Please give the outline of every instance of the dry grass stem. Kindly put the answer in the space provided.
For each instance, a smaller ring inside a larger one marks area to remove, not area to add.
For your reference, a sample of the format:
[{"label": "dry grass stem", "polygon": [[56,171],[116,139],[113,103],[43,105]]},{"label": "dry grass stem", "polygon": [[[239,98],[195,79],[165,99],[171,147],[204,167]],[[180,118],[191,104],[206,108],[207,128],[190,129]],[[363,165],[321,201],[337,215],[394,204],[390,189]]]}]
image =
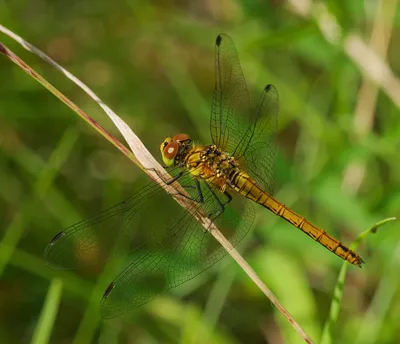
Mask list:
[{"label": "dry grass stem", "polygon": [[[357,140],[360,142],[368,136],[373,126],[375,109],[378,97],[379,88],[377,84],[373,82],[368,78],[364,78],[363,82],[360,88],[353,123],[353,130],[356,135]],[[376,13],[369,46],[371,50],[375,52],[383,61],[385,61],[388,48],[393,30],[393,22],[398,0],[380,0],[377,4]],[[366,162],[361,160],[357,160],[350,163],[345,170],[343,179],[342,188],[351,194],[356,194],[363,181],[366,170]]]}]

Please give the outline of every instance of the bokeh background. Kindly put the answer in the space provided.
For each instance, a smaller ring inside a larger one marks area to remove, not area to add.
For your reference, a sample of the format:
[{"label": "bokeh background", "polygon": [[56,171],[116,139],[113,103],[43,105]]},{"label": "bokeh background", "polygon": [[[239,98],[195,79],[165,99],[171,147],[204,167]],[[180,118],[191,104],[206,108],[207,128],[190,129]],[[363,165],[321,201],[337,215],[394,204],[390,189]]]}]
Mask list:
[{"label": "bokeh background", "polygon": [[[399,82],[396,75],[400,70],[400,13],[397,0],[309,1],[257,0],[105,1],[0,0],[0,22],[41,49],[87,84],[115,111],[124,119],[157,158],[160,141],[168,134],[187,131],[197,140],[209,143],[209,114],[214,82],[214,40],[218,33],[227,32],[236,43],[254,106],[263,87],[272,82],[280,94],[278,153],[276,165],[277,198],[349,245],[359,233],[383,218],[400,215],[400,159]],[[55,305],[56,321],[49,327],[51,343],[294,343],[302,342],[293,329],[232,260],[228,257],[196,279],[117,319],[102,321],[97,310],[102,293],[116,271],[107,276],[50,270],[43,262],[43,250],[50,239],[62,229],[124,199],[136,188],[149,181],[145,174],[38,83],[4,57],[0,58],[0,343],[30,343],[37,339],[38,322],[48,291],[61,286],[60,303]],[[241,249],[246,259],[311,337],[318,343],[326,319],[342,261],[289,224],[260,208],[256,224]],[[392,222],[362,243],[359,250],[366,263],[363,269],[349,266],[339,320],[334,330],[334,343],[400,343],[400,268],[399,223]],[[121,136],[106,116],[90,98],[61,74],[1,33],[0,40],[122,141]],[[162,205],[156,216],[167,214],[168,206]]]}]

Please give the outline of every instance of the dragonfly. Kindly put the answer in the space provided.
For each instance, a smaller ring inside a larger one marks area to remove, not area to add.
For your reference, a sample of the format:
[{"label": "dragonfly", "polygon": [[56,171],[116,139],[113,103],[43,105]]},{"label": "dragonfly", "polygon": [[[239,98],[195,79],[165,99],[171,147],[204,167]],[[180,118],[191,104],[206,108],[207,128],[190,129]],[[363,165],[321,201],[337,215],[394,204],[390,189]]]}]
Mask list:
[{"label": "dragonfly", "polygon": [[[88,219],[73,225],[57,234],[46,247],[45,260],[50,267],[62,269],[86,268],[90,266],[107,262],[111,257],[128,255],[128,263],[121,273],[107,286],[100,305],[100,313],[103,318],[113,318],[145,304],[159,295],[192,279],[222,259],[227,253],[193,215],[197,211],[202,211],[230,241],[233,248],[248,234],[255,217],[254,205],[258,204],[295,226],[339,257],[356,266],[361,266],[363,261],[359,255],[273,197],[274,185],[274,163],[276,152],[275,142],[279,104],[277,89],[269,83],[263,90],[257,106],[252,112],[249,93],[233,40],[226,34],[219,34],[215,42],[215,85],[210,116],[211,145],[196,144],[188,134],[180,134],[165,138],[160,145],[161,157],[169,174],[159,176],[158,183],[152,182],[136,191],[130,198]],[[185,209],[177,204],[163,187],[163,182],[167,185],[180,185],[185,192],[176,191],[175,196],[190,200],[190,206]]]}]

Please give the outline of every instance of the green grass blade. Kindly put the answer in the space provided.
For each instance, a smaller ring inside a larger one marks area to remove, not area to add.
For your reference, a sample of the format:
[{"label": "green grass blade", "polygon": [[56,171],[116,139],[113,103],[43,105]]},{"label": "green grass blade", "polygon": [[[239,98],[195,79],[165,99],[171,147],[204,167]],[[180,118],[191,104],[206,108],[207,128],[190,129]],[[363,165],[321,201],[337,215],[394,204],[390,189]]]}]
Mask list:
[{"label": "green grass blade", "polygon": [[58,308],[62,293],[62,287],[63,285],[61,279],[56,278],[52,280],[48,293],[45,300],[44,306],[42,309],[39,320],[32,339],[32,344],[42,344],[49,343],[51,333],[55,320]]},{"label": "green grass blade", "polygon": [[75,129],[67,129],[64,134],[55,150],[52,153],[48,161],[40,173],[36,182],[34,185],[31,197],[27,199],[25,203],[21,205],[21,210],[6,230],[5,234],[0,243],[0,276],[3,274],[4,270],[8,263],[17,246],[19,241],[23,234],[29,220],[32,215],[31,206],[32,200],[37,197],[42,198],[50,189],[61,167],[73,150],[73,148],[78,137],[77,133]]},{"label": "green grass blade", "polygon": [[[336,285],[334,291],[328,319],[327,320],[324,326],[321,339],[321,344],[330,344],[334,342],[332,337],[333,333],[333,329],[338,319],[340,309],[340,305],[343,294],[343,288],[345,280],[347,269],[349,263],[345,260],[340,271]],[[365,238],[372,233],[377,233],[378,228],[391,221],[397,220],[395,217],[391,217],[378,222],[370,228],[361,233],[356,239],[350,247],[354,251]]]}]

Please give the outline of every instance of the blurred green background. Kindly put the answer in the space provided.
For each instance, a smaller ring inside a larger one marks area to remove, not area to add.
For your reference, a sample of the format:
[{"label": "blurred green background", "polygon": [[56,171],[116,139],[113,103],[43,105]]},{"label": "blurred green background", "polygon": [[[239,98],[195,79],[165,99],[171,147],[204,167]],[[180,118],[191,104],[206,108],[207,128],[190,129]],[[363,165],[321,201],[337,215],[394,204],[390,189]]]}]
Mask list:
[{"label": "blurred green background", "polygon": [[[358,0],[315,3],[307,1],[257,0],[105,1],[0,0],[0,22],[45,52],[92,88],[99,97],[126,121],[154,155],[159,156],[159,144],[166,135],[181,132],[189,133],[195,139],[209,144],[209,113],[214,83],[214,40],[218,33],[227,32],[235,40],[254,106],[263,87],[270,82],[277,87],[280,98],[276,196],[281,201],[348,244],[360,233],[381,219],[400,215],[400,120],[396,102],[361,70],[358,61],[350,57],[353,48],[346,40],[349,34],[357,35],[384,60],[395,75],[400,69],[400,14],[396,0],[366,1]],[[0,343],[39,343],[38,322],[48,292],[56,318],[49,326],[50,343],[301,343],[296,333],[256,287],[229,257],[189,283],[175,289],[123,317],[108,321],[100,320],[98,306],[104,289],[118,270],[100,276],[54,271],[44,265],[42,255],[48,241],[62,229],[124,199],[138,186],[144,185],[149,180],[141,171],[44,88],[4,57],[0,56],[0,269]],[[327,317],[334,287],[342,261],[283,220],[260,208],[256,224],[241,249],[246,259],[310,336],[318,343]],[[399,225],[394,221],[367,239],[358,250],[366,262],[364,268],[349,267],[339,321],[334,331],[334,343],[399,343],[400,295]],[[107,117],[91,99],[61,74],[1,33],[1,41],[121,140],[121,136]],[[168,207],[161,206],[158,214],[168,213]],[[330,42],[330,32],[338,38]]]}]

